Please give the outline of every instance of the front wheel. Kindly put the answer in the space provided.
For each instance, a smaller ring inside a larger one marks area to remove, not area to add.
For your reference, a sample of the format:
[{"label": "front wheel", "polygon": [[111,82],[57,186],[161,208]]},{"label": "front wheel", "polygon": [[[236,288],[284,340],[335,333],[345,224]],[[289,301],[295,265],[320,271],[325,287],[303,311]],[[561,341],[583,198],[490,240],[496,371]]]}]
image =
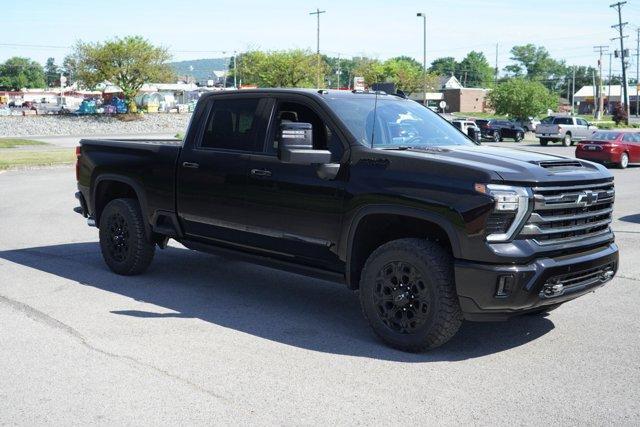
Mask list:
[{"label": "front wheel", "polygon": [[629,162],[629,158],[627,153],[622,153],[620,158],[620,162],[618,164],[619,168],[623,169],[627,168]]},{"label": "front wheel", "polygon": [[407,238],[389,242],[376,249],[366,261],[360,280],[360,299],[363,313],[377,336],[390,346],[404,351],[415,352],[433,349],[447,342],[456,334],[462,324],[462,315],[455,288],[451,256],[436,243],[421,239]]},{"label": "front wheel", "polygon": [[493,136],[493,142],[500,142],[502,139],[499,131],[494,131]]},{"label": "front wheel", "polygon": [[100,245],[103,257],[109,268],[114,272],[121,275],[135,275],[140,274],[146,270],[152,261],[155,250],[155,245],[147,240],[145,232],[143,217],[138,202],[134,199],[123,198],[110,201],[105,207],[100,217],[99,230]]},{"label": "front wheel", "polygon": [[523,140],[524,139],[524,135],[523,132],[517,132],[515,138],[514,137],[515,142],[519,142]]}]

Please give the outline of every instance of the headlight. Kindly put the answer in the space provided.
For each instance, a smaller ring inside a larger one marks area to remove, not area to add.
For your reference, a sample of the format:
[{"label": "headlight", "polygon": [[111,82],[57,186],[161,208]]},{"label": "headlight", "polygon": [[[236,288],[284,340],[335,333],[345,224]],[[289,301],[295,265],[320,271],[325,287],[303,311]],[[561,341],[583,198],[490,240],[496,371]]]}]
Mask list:
[{"label": "headlight", "polygon": [[514,186],[493,184],[475,184],[476,191],[491,196],[495,201],[493,213],[488,218],[486,227],[487,233],[486,239],[490,242],[504,242],[510,240],[524,220],[527,213],[531,194],[527,188]]}]

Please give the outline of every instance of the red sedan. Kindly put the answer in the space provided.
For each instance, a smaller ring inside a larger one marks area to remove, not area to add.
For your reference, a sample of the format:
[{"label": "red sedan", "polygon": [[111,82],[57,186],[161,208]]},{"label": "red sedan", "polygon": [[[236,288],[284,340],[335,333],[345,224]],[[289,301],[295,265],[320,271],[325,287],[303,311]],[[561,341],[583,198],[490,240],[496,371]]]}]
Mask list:
[{"label": "red sedan", "polygon": [[629,163],[640,163],[640,131],[603,131],[595,131],[587,140],[582,141],[577,145],[575,153],[577,158],[583,159],[606,164],[614,164],[621,168],[626,168]]}]

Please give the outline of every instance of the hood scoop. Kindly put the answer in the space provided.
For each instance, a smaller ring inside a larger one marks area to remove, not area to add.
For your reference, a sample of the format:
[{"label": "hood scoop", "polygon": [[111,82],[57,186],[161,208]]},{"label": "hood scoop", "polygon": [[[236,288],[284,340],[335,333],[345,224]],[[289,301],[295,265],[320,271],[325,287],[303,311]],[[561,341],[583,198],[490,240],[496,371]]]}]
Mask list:
[{"label": "hood scoop", "polygon": [[566,159],[568,160],[556,160],[534,161],[530,162],[543,168],[548,169],[553,169],[557,170],[561,169],[565,170],[569,169],[582,168],[583,166],[581,162],[574,160]]}]

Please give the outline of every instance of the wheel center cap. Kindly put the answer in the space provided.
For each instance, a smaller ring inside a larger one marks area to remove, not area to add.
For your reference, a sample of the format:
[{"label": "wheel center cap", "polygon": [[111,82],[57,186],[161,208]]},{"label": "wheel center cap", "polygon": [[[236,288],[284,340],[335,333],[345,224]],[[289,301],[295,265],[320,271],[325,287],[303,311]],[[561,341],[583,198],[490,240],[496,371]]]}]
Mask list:
[{"label": "wheel center cap", "polygon": [[407,304],[409,300],[408,297],[408,293],[403,290],[399,290],[393,293],[393,300],[396,305],[399,306],[403,306]]}]

